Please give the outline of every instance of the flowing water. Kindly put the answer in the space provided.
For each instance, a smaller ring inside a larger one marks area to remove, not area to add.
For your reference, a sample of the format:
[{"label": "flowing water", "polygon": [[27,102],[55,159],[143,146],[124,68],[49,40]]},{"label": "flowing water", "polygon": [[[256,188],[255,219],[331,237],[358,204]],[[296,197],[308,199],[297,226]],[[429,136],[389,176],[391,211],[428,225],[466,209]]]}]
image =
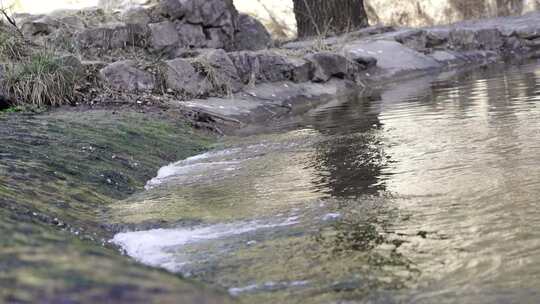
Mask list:
[{"label": "flowing water", "polygon": [[146,185],[146,190],[111,205],[102,221],[130,228],[114,236],[111,241],[137,261],[224,288],[232,295],[247,303],[357,303],[372,302],[395,303],[538,303],[540,297],[540,64],[532,63],[518,67],[496,67],[470,72],[417,79],[403,84],[391,84],[377,93],[351,97],[314,109],[302,117],[287,120],[265,134],[227,139],[220,148],[164,167]]}]

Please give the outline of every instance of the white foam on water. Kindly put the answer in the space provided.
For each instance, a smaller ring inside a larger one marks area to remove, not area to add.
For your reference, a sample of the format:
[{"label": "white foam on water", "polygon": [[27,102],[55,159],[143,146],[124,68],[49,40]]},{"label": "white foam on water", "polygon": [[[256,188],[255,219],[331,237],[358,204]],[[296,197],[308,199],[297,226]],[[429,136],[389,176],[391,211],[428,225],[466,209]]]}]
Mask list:
[{"label": "white foam on water", "polygon": [[309,284],[309,281],[294,281],[290,282],[266,282],[262,284],[253,284],[242,287],[229,288],[228,291],[232,296],[238,296],[242,294],[247,293],[261,291],[275,290],[279,290],[296,287],[303,287]]},{"label": "white foam on water", "polygon": [[145,231],[118,233],[114,237],[110,242],[119,246],[130,256],[139,262],[151,266],[164,268],[173,272],[179,272],[189,261],[179,259],[175,256],[174,251],[179,249],[183,246],[190,244],[234,236],[263,229],[274,228],[294,225],[298,223],[297,217],[292,217],[279,222],[271,223],[265,223],[257,221],[222,224],[207,226],[201,226],[190,228],[166,229],[156,229]]},{"label": "white foam on water", "polygon": [[327,221],[334,220],[341,218],[341,214],[339,213],[326,213],[322,218],[323,221]]},{"label": "white foam on water", "polygon": [[146,183],[145,189],[148,190],[162,184],[172,177],[186,175],[195,172],[202,172],[211,168],[217,167],[227,171],[234,170],[228,165],[234,165],[240,163],[240,161],[205,161],[215,158],[227,156],[239,152],[241,149],[225,149],[227,150],[212,151],[197,155],[178,162],[172,163],[163,167],[158,170],[157,176],[153,178]]}]

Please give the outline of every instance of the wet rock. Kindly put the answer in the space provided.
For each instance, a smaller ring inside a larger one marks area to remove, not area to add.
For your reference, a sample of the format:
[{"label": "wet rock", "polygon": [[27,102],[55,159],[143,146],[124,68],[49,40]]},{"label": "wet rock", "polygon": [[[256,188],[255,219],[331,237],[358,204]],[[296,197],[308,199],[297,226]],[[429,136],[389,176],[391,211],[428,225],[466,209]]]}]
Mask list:
[{"label": "wet rock", "polygon": [[100,71],[100,77],[113,88],[119,90],[131,92],[144,91],[149,91],[155,88],[155,80],[153,75],[136,67],[136,63],[131,60],[124,60],[126,61],[121,61],[110,64]]},{"label": "wet rock", "polygon": [[95,28],[89,28],[77,33],[75,38],[77,43],[81,49],[88,48],[111,49],[115,49],[124,48],[128,46],[138,46],[143,47],[148,34],[146,27],[139,24],[132,24],[116,23],[114,24],[109,24]]},{"label": "wet rock", "polygon": [[150,38],[150,45],[154,51],[161,51],[173,49],[178,46],[180,39],[179,35],[175,26],[172,22],[166,21],[161,23],[149,24]]},{"label": "wet rock", "polygon": [[271,45],[272,41],[271,37],[269,33],[261,22],[254,18],[246,14],[240,14],[238,19],[237,30],[235,37],[235,49],[240,50],[250,50],[255,51],[265,49]]},{"label": "wet rock", "polygon": [[164,76],[167,88],[175,91],[179,93],[186,93],[192,96],[199,96],[207,94],[210,91],[211,85],[205,77],[199,74],[191,62],[185,59],[177,58],[177,59],[166,61],[164,65]]},{"label": "wet rock", "polygon": [[348,74],[349,64],[348,60],[343,56],[335,53],[329,52],[318,52],[320,53],[311,54],[306,56],[305,59],[312,63],[313,67],[313,75],[312,80],[316,82],[326,82],[332,77],[344,78]]},{"label": "wet rock", "polygon": [[144,7],[139,6],[135,6],[129,8],[122,12],[120,16],[120,20],[126,24],[143,24],[145,25],[151,23],[151,18],[148,12]]},{"label": "wet rock", "polygon": [[233,62],[224,50],[218,49],[220,50],[214,50],[206,53],[199,58],[199,62],[203,62],[203,68],[212,75],[210,78],[213,86],[220,91],[226,91],[230,90],[233,92],[238,92],[243,86],[242,82],[237,69]]}]

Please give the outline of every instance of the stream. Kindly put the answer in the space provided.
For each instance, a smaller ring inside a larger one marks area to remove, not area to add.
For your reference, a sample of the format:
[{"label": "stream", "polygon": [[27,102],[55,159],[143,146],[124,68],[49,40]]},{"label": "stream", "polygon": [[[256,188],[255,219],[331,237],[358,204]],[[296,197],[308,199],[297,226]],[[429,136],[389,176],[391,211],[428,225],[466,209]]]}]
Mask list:
[{"label": "stream", "polygon": [[19,113],[0,115],[2,142],[0,149],[0,299],[16,303],[96,302],[116,299],[115,303],[149,302],[220,303],[237,300],[246,303],[536,303],[540,297],[540,130],[540,62],[532,62],[518,66],[495,66],[429,76],[394,83],[320,106],[302,115],[276,121],[256,135],[229,136],[217,142],[192,130],[164,114],[142,114],[137,111],[60,111],[30,116]]},{"label": "stream", "polygon": [[438,303],[532,303],[540,299],[540,209],[538,205],[540,180],[540,65],[532,64],[516,68],[492,68],[461,74],[423,78],[399,85],[389,85],[379,93],[362,97],[356,96],[315,109],[300,119],[285,121],[266,134],[226,139],[221,148],[163,167],[146,185],[146,190],[112,206],[106,219],[115,223],[154,224],[152,228],[118,233],[111,241],[139,262],[225,288],[233,295],[249,303],[332,303],[341,301]]}]

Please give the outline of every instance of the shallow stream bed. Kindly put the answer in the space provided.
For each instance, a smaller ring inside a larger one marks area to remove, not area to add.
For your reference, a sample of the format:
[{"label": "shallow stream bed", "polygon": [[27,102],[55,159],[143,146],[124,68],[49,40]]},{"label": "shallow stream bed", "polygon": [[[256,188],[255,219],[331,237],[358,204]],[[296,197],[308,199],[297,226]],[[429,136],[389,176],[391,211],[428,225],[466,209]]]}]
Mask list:
[{"label": "shallow stream bed", "polygon": [[389,85],[378,93],[348,98],[314,109],[301,118],[290,119],[275,126],[266,134],[226,139],[218,149],[163,167],[146,185],[146,190],[114,204],[104,216],[105,221],[115,225],[129,225],[130,229],[117,234],[111,240],[137,261],[227,289],[230,294],[247,303],[333,303],[345,301],[396,303],[535,303],[540,297],[540,211],[538,199],[540,190],[540,64],[532,63],[517,67],[494,67],[456,74],[445,74]]},{"label": "shallow stream bed", "polygon": [[174,113],[154,110],[141,114],[141,109],[59,110],[44,114],[0,113],[0,303],[226,303],[236,301],[252,303],[536,303],[540,297],[540,206],[540,63],[534,62],[520,66],[496,66],[473,71],[433,75],[388,85],[376,92],[364,92],[320,106],[301,116],[273,122],[257,135],[228,136],[215,145],[215,139],[193,131]]}]

